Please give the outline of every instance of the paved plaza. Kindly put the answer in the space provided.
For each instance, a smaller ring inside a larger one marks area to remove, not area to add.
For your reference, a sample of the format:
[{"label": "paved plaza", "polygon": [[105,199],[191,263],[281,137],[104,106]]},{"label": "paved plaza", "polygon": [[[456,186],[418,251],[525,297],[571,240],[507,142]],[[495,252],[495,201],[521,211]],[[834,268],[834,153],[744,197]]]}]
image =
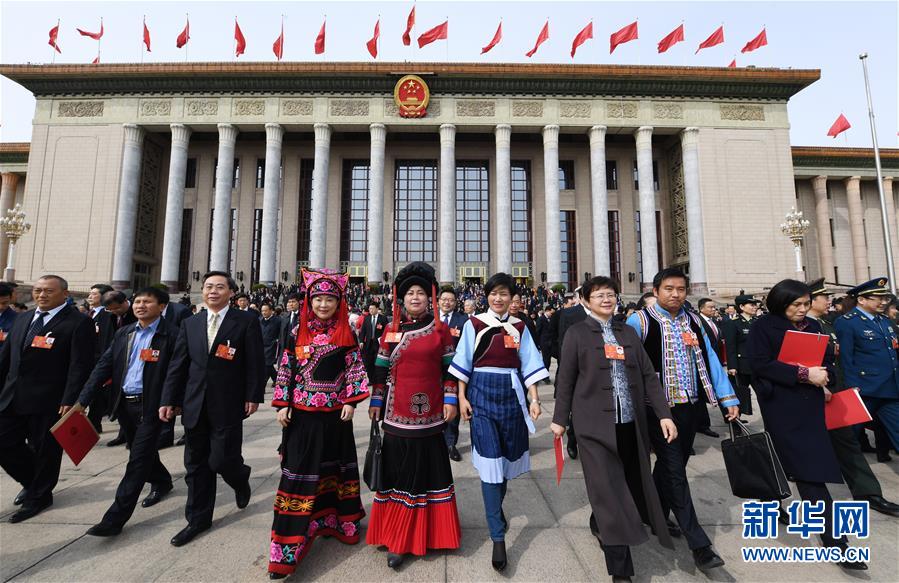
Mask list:
[{"label": "paved plaza", "polygon": [[[108,448],[103,445],[115,436],[116,424],[106,422],[101,442],[77,468],[65,457],[52,508],[32,519],[15,525],[6,522],[19,486],[4,473],[0,477],[0,574],[3,581],[268,581],[266,570],[273,497],[280,473],[276,452],[281,432],[271,409],[265,406],[245,423],[244,455],[252,470],[253,498],[245,510],[236,509],[233,491],[220,480],[213,528],[182,549],[171,546],[168,540],[184,526],[185,487],[182,446],[162,450],[162,459],[175,478],[175,490],[156,507],[138,509],[119,537],[98,539],[84,534],[101,517],[111,501],[128,459],[124,447]],[[531,440],[532,472],[510,483],[504,511],[512,523],[508,536],[509,566],[504,574],[495,574],[490,565],[491,544],[487,532],[477,475],[470,463],[470,439],[463,422],[460,450],[465,460],[453,465],[463,537],[461,549],[409,560],[395,573],[386,566],[386,551],[361,544],[351,548],[332,539],[318,540],[292,580],[349,581],[609,581],[599,546],[588,530],[589,508],[579,461],[568,460],[561,484],[557,486],[549,422],[553,412],[552,387],[542,386],[540,395],[546,409]],[[740,558],[741,536],[740,501],[731,495],[718,441],[699,435],[688,472],[699,519],[727,564],[706,576],[696,570],[685,542],[678,538],[674,553],[652,541],[633,549],[637,580],[674,581],[899,581],[899,519],[872,513],[870,545],[872,558],[869,571],[853,576],[829,564],[781,565],[744,564]],[[888,499],[899,500],[899,458],[888,464],[875,463],[873,453],[868,457]],[[364,460],[369,428],[366,402],[359,407],[354,421],[360,466]],[[782,533],[775,545],[803,546],[802,538]],[[836,499],[850,499],[843,485],[831,489]],[[363,503],[370,509],[372,494],[363,486]],[[762,423],[757,415],[750,426],[759,429]],[[723,420],[713,427],[724,435]]]}]

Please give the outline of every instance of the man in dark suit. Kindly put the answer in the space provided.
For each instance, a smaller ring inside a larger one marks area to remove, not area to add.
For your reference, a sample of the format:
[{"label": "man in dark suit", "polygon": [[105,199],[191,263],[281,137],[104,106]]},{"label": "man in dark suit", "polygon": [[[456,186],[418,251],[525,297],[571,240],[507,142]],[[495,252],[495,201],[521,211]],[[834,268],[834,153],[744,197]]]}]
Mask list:
[{"label": "man in dark suit", "polygon": [[[102,303],[103,294],[114,290],[110,285],[101,283],[92,285],[86,298],[86,302],[90,310],[88,314],[92,319],[97,337],[94,363],[96,363],[111,343],[116,330],[111,313],[105,310]],[[102,434],[102,417],[110,412],[111,405],[108,395],[108,387],[98,390],[87,413],[88,417],[98,434]]]},{"label": "man in dark suit", "polygon": [[[52,491],[59,479],[62,449],[49,431],[67,407],[73,404],[93,365],[96,335],[90,319],[68,304],[68,284],[62,277],[47,274],[35,282],[32,293],[37,308],[19,315],[7,339],[0,351],[0,379],[4,380],[0,395],[0,466],[27,490],[22,501],[22,508],[11,516],[10,522],[17,523],[32,517],[53,504]],[[26,445],[26,436],[35,438],[33,450]]]},{"label": "man in dark suit", "polygon": [[12,286],[4,282],[0,282],[0,347],[5,341],[7,336],[11,330],[16,318],[18,314],[13,308],[11,304],[13,303],[15,292]]},{"label": "man in dark suit", "polygon": [[[555,311],[552,306],[546,305],[542,313],[537,320],[536,326],[537,334],[536,342],[541,352],[545,368],[549,371],[551,365],[553,345],[554,344],[551,327],[551,320]],[[544,381],[549,383],[548,378]]]},{"label": "man in dark suit", "polygon": [[299,322],[300,295],[291,292],[287,297],[286,305],[287,313],[281,316],[281,326],[277,354],[282,354],[285,349],[292,349],[292,345],[290,342],[290,335]]},{"label": "man in dark suit", "polygon": [[[162,317],[166,322],[173,335],[177,335],[181,322],[192,315],[189,307],[180,303],[170,301],[163,306]],[[160,450],[175,445],[174,437],[175,419],[171,421],[163,423],[159,436],[159,441],[158,446]],[[184,445],[183,437],[178,441],[177,445]]]},{"label": "man in dark suit", "polygon": [[386,316],[380,314],[379,302],[372,300],[369,304],[368,309],[368,313],[362,320],[359,330],[359,335],[358,339],[361,346],[362,357],[366,372],[371,380],[374,371],[375,361],[379,347],[379,342],[388,322]]},{"label": "man in dark suit", "polygon": [[[452,286],[444,286],[441,290],[438,298],[439,318],[449,329],[453,342],[454,348],[458,345],[461,335],[462,329],[469,318],[467,315],[456,311],[458,302],[455,290]],[[463,459],[457,448],[461,415],[457,415],[454,419],[448,422],[444,430],[444,435],[450,459],[457,462]]]},{"label": "man in dark suit", "polygon": [[[561,354],[564,349],[563,341],[566,333],[571,326],[587,318],[587,308],[581,303],[579,291],[582,288],[578,288],[569,306],[559,311],[558,324],[557,346],[559,346],[557,359],[560,359]],[[577,440],[574,431],[573,418],[569,420],[567,434],[568,439],[566,449],[571,459],[576,459],[578,455]]]},{"label": "man in dark suit", "polygon": [[281,318],[275,315],[270,303],[263,303],[261,306],[261,315],[259,319],[262,331],[266,377],[274,383],[277,375],[277,367],[280,355],[277,351],[281,329],[282,327]]},{"label": "man in dark suit", "polygon": [[[726,363],[726,352],[723,348],[722,333],[715,320],[718,316],[718,308],[714,300],[710,298],[701,298],[697,304],[701,323],[712,348],[722,363]],[[711,429],[711,422],[707,406],[708,399],[704,392],[700,391],[697,399],[693,404],[696,410],[696,432],[714,438],[720,438],[719,434]]]},{"label": "man in dark suit", "polygon": [[158,412],[162,388],[174,348],[178,330],[170,326],[161,315],[169,300],[169,294],[157,288],[149,287],[137,292],[133,299],[133,310],[139,323],[124,326],[118,330],[111,346],[101,357],[78,398],[78,407],[87,407],[99,389],[111,378],[111,393],[119,422],[124,429],[130,449],[129,461],[113,502],[99,523],[88,529],[87,534],[95,536],[113,536],[119,534],[133,513],[145,483],[150,483],[151,491],[142,503],[143,508],[153,506],[172,490],[172,478],[158,456],[158,440],[162,425]]},{"label": "man in dark suit", "polygon": [[263,401],[265,380],[262,335],[257,314],[229,308],[229,303],[238,287],[229,273],[213,271],[204,275],[202,291],[206,310],[186,320],[182,324],[164,387],[159,414],[162,421],[170,421],[180,410],[185,431],[185,464],[188,493],[185,515],[189,524],[171,539],[172,546],[183,546],[211,526],[215,499],[217,472],[234,489],[238,508],[246,508],[251,494],[249,481],[250,467],[245,464],[241,453],[243,420],[257,410],[259,403]]},{"label": "man in dark suit", "polygon": [[[112,336],[118,330],[125,326],[136,323],[137,320],[133,313],[130,302],[127,297],[123,292],[116,290],[111,290],[106,292],[102,296],[102,304],[109,317],[109,319],[112,325],[111,332],[107,338],[103,351],[108,348],[112,341]],[[120,425],[117,437],[105,444],[110,447],[126,444],[127,440],[125,435],[124,428]],[[107,410],[111,421],[115,420],[116,416],[115,412],[112,408],[112,399],[107,400],[108,406]]]}]

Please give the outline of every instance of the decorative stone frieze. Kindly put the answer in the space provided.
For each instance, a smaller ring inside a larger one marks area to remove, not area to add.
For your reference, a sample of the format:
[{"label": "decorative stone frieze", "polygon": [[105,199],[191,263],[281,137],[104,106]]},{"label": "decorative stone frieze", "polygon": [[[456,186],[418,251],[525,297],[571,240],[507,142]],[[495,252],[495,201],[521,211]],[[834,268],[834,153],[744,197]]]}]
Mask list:
[{"label": "decorative stone frieze", "polygon": [[192,99],[186,101],[185,106],[186,115],[191,116],[199,116],[218,115],[218,101],[214,99]]},{"label": "decorative stone frieze", "polygon": [[653,103],[653,116],[658,119],[683,119],[683,105],[679,103],[672,103],[662,102],[662,103]]},{"label": "decorative stone frieze", "polygon": [[626,102],[611,102],[607,104],[607,114],[609,118],[614,118],[621,119],[628,118],[630,119],[637,118],[638,112],[638,102],[624,101]]},{"label": "decorative stone frieze", "polygon": [[166,100],[140,100],[140,117],[152,117],[169,116],[171,113],[171,100],[164,99]]},{"label": "decorative stone frieze", "polygon": [[331,116],[369,116],[369,103],[367,100],[345,99],[335,99],[330,101],[329,111]]},{"label": "decorative stone frieze", "polygon": [[102,117],[104,109],[104,101],[64,101],[59,103],[58,110],[58,117]]},{"label": "decorative stone frieze", "polygon": [[739,104],[720,104],[720,116],[722,120],[744,121],[765,121],[764,107],[760,105]]},{"label": "decorative stone frieze", "polygon": [[233,106],[233,114],[239,116],[257,116],[265,114],[265,101],[262,99],[254,99],[252,100],[235,100]]},{"label": "decorative stone frieze", "polygon": [[285,116],[311,116],[313,113],[313,102],[310,100],[285,100],[281,102],[281,114]]},{"label": "decorative stone frieze", "polygon": [[560,117],[565,118],[590,118],[593,106],[588,102],[562,101],[560,104]]},{"label": "decorative stone frieze", "polygon": [[539,101],[512,101],[512,117],[525,117],[536,118],[543,117],[543,102]]},{"label": "decorative stone frieze", "polygon": [[495,116],[495,102],[491,100],[465,100],[456,102],[456,115],[462,117],[490,117]]}]

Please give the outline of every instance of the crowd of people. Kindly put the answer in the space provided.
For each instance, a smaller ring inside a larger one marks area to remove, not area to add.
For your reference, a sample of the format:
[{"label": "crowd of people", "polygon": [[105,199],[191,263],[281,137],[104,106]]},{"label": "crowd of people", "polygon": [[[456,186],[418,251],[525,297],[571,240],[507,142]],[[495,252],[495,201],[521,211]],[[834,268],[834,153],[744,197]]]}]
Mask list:
[{"label": "crowd of people", "polygon": [[[142,288],[129,296],[105,284],[95,284],[82,305],[72,301],[64,278],[47,274],[33,283],[33,309],[17,310],[14,286],[0,283],[0,466],[22,486],[10,523],[26,521],[52,506],[63,451],[49,430],[64,414],[84,412],[99,432],[104,418],[119,421],[120,435],[108,445],[127,444],[130,457],[110,508],[87,534],[117,536],[135,511],[145,483],[151,491],[139,504],[151,508],[173,490],[171,473],[160,460],[159,449],[174,445],[174,418],[181,416],[187,489],[186,525],[170,542],[182,547],[211,527],[218,474],[233,491],[238,509],[250,503],[250,468],[242,457],[242,422],[257,411],[269,382],[281,434],[281,478],[274,496],[268,572],[273,580],[295,573],[318,537],[329,536],[349,545],[362,541],[362,482],[375,493],[364,541],[384,549],[391,569],[432,549],[459,549],[461,535],[452,465],[463,460],[457,446],[461,419],[470,427],[472,463],[479,475],[493,568],[502,572],[507,566],[505,501],[511,481],[530,470],[529,437],[543,412],[538,386],[549,382],[552,359],[557,359],[551,432],[583,466],[591,529],[604,553],[608,574],[623,581],[636,574],[630,548],[649,540],[646,525],[661,545],[673,549],[672,538],[684,537],[697,567],[705,573],[725,564],[698,520],[686,471],[697,433],[715,438],[710,413],[731,422],[755,416],[754,399],[784,469],[803,500],[824,504],[829,524],[832,499],[826,484],[846,482],[855,500],[867,500],[872,510],[899,518],[899,505],[887,500],[863,453],[872,450],[884,464],[899,446],[899,337],[896,302],[882,277],[854,287],[837,303],[823,279],[808,283],[788,279],[775,284],[763,300],[743,293],[725,307],[709,297],[688,303],[689,277],[675,267],[661,270],[639,302],[623,305],[617,281],[601,275],[588,280],[567,295],[542,287],[520,288],[509,274],[497,273],[484,282],[440,287],[430,264],[415,262],[397,272],[391,285],[372,287],[351,283],[347,274],[325,269],[303,269],[299,284],[241,292],[229,273],[212,271],[202,279],[202,304],[174,300],[159,287]],[[835,393],[857,387],[874,418],[869,425],[826,430],[823,408]],[[779,362],[778,355],[789,330],[826,334],[830,340],[821,366],[806,367]],[[361,473],[352,423],[357,405],[367,399],[374,448]],[[846,548],[848,542],[827,532],[820,537],[824,546]],[[864,570],[866,563],[846,560],[843,569]]]}]

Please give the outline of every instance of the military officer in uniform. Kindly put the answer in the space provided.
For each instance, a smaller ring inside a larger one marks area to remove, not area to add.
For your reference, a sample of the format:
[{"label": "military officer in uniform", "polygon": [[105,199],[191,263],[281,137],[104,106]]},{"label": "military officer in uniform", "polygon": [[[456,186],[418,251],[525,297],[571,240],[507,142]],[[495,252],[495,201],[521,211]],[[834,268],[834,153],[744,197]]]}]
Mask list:
[{"label": "military officer in uniform", "polygon": [[[842,475],[855,500],[867,500],[871,509],[888,515],[899,516],[899,505],[884,499],[881,485],[873,473],[861,450],[858,440],[852,427],[842,427],[828,432]],[[827,289],[823,277],[810,283],[811,295],[811,305],[807,316],[818,321],[824,334],[829,335],[835,361],[836,381],[832,390],[838,392],[847,388],[841,368],[839,359],[840,347],[833,324],[824,317],[828,312],[831,303],[830,296],[832,292]],[[830,401],[831,392],[825,389],[825,400]]]},{"label": "military officer in uniform", "polygon": [[899,449],[899,354],[899,339],[884,313],[889,302],[890,295],[885,277],[869,281],[849,290],[848,294],[857,299],[857,307],[835,320],[835,328],[840,348],[840,357],[846,386],[858,387],[868,409],[874,417],[882,423],[894,448]]},{"label": "military officer in uniform", "polygon": [[740,410],[741,414],[751,415],[753,412],[750,388],[751,378],[751,371],[745,348],[751,326],[754,321],[760,301],[749,295],[738,295],[735,300],[737,314],[736,318],[725,322],[723,328],[728,367],[728,373],[740,402]]}]

